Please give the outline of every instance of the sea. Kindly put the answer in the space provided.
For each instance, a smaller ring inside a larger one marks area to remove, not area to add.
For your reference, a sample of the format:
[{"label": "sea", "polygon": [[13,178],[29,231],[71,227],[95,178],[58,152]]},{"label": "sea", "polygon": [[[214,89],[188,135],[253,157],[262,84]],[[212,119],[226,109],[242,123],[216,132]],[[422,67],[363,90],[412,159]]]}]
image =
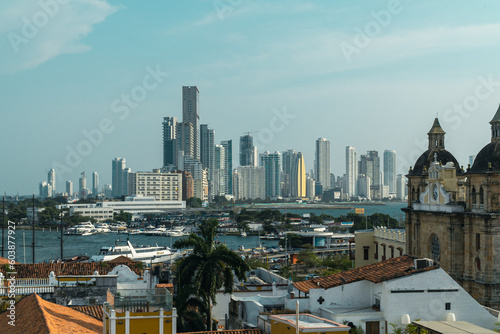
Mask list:
[{"label": "sea", "polygon": [[[32,263],[47,262],[61,257],[61,245],[60,232],[47,228],[43,230],[35,230],[35,257],[33,261],[32,230],[15,229],[15,231],[6,229],[4,238],[5,250],[3,257],[8,257],[8,250],[15,252],[15,258],[17,263]],[[63,255],[65,259],[77,256],[88,256],[97,255],[102,247],[109,247],[114,246],[117,240],[125,241],[129,239],[134,246],[158,245],[171,247],[178,240],[185,237],[150,236],[142,235],[132,235],[112,233],[106,233],[87,236],[63,235]],[[278,244],[278,240],[263,240],[256,236],[242,237],[238,235],[217,235],[217,241],[225,244],[231,249],[236,250],[242,246],[246,249],[258,247],[272,247]],[[364,208],[367,216],[376,213],[387,214],[401,221],[404,217],[401,208],[405,207],[407,203],[389,203],[378,205],[349,204],[349,207]],[[303,209],[281,209],[282,212],[301,214],[312,213],[319,215],[324,214],[336,217],[355,211],[351,208],[328,209],[305,208]]]}]

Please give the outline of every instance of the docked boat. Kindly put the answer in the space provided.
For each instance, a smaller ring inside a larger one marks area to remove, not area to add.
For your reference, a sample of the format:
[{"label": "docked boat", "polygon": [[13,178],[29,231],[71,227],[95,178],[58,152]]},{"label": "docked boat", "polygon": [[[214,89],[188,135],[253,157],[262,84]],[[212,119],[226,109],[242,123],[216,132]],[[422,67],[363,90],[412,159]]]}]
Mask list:
[{"label": "docked boat", "polygon": [[165,235],[167,236],[178,237],[184,236],[188,234],[184,226],[178,226],[166,231]]},{"label": "docked boat", "polygon": [[247,237],[247,233],[245,231],[241,231],[240,236],[243,237]]},{"label": "docked boat", "polygon": [[67,235],[75,235],[86,236],[96,234],[97,232],[94,225],[89,221],[89,222],[84,223],[76,225],[67,229],[65,233]]},{"label": "docked boat", "polygon": [[147,263],[156,263],[167,262],[171,260],[173,261],[178,258],[181,254],[179,251],[174,253],[168,247],[154,246],[147,246],[133,247],[129,240],[125,241],[116,241],[115,246],[111,247],[102,247],[98,255],[91,256],[91,261],[96,262],[105,261],[110,261],[120,256],[125,256],[135,261],[139,261]]},{"label": "docked boat", "polygon": [[108,224],[106,223],[100,223],[95,225],[95,230],[96,228],[97,233],[107,233],[111,231]]}]

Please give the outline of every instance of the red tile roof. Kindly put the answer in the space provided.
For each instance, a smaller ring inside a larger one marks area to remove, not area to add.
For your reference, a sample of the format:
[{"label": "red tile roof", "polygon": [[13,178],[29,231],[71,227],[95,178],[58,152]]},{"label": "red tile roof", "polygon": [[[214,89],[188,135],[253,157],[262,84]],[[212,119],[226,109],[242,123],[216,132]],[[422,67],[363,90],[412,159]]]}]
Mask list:
[{"label": "red tile roof", "polygon": [[[86,263],[82,262],[74,262],[72,263],[47,263],[25,264],[16,264],[15,269],[17,273],[17,278],[48,278],[51,271],[55,272],[56,276],[65,275],[93,275],[96,270],[100,274],[108,274],[114,267],[124,263],[114,262],[101,263],[91,262]],[[140,276],[141,272],[140,265],[127,263],[131,270]],[[5,268],[0,265],[0,270],[5,276]]]},{"label": "red tile roof", "polygon": [[121,255],[116,258],[108,262],[111,263],[121,263],[119,264],[128,263],[138,263],[138,261],[135,261],[125,256]]},{"label": "red tile roof", "polygon": [[71,306],[71,308],[77,311],[81,312],[94,318],[98,320],[103,321],[103,309],[102,305],[94,305],[90,306]]},{"label": "red tile roof", "polygon": [[67,307],[51,303],[44,300],[35,294],[33,294],[22,299],[16,304],[15,313],[15,326],[9,325],[8,310],[0,314],[0,327],[2,332],[14,334],[69,333],[74,333],[78,334],[82,333],[103,333],[103,323],[87,315]]},{"label": "red tile roof", "polygon": [[426,271],[437,269],[439,266],[433,266],[421,269],[414,269],[414,263],[415,257],[406,256],[399,257],[353,269],[343,272],[324,277],[314,278],[315,279],[294,283],[294,286],[301,292],[307,293],[312,289],[327,289],[342,285],[365,280],[375,283],[379,283],[390,280]]}]

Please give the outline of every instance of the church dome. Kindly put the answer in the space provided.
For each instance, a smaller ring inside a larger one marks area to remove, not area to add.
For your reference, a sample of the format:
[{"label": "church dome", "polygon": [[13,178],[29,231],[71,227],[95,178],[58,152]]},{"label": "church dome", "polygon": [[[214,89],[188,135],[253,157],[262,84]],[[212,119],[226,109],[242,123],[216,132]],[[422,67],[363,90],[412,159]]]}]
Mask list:
[{"label": "church dome", "polygon": [[429,145],[428,150],[426,151],[419,157],[414,166],[409,172],[408,176],[418,176],[423,175],[424,171],[429,169],[431,163],[435,161],[440,162],[443,166],[451,162],[457,170],[457,174],[463,173],[458,162],[452,154],[445,149],[445,133],[440,124],[438,118],[436,118],[429,133],[428,131]]},{"label": "church dome", "polygon": [[437,161],[444,165],[448,164],[449,162],[453,163],[453,164],[456,169],[458,174],[462,173],[460,166],[458,162],[454,156],[448,151],[444,149],[433,149],[426,151],[419,157],[414,166],[412,170],[409,172],[409,176],[419,176],[423,174],[424,170],[428,170],[432,162]]},{"label": "church dome", "polygon": [[480,173],[493,172],[500,173],[500,142],[492,142],[485,146],[477,155],[475,159],[472,168],[467,172],[476,174]]},{"label": "church dome", "polygon": [[487,172],[500,173],[500,106],[495,115],[490,123],[491,125],[492,138],[490,143],[485,146],[477,155],[474,161],[472,168],[468,170],[468,173],[477,174],[485,173]]}]

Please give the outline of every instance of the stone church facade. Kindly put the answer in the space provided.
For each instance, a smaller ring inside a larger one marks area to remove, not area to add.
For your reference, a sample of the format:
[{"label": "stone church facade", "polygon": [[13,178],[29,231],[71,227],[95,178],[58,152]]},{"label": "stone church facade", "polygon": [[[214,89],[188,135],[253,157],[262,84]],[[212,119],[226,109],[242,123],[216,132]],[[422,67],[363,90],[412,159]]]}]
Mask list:
[{"label": "stone church facade", "polygon": [[436,261],[481,304],[495,308],[500,308],[500,107],[491,122],[492,140],[477,155],[473,165],[464,170],[452,154],[445,149],[445,132],[441,127],[437,118],[428,134],[429,144],[428,150],[422,154],[408,174],[408,207],[403,210],[406,214],[407,252],[413,256],[430,258]]}]

